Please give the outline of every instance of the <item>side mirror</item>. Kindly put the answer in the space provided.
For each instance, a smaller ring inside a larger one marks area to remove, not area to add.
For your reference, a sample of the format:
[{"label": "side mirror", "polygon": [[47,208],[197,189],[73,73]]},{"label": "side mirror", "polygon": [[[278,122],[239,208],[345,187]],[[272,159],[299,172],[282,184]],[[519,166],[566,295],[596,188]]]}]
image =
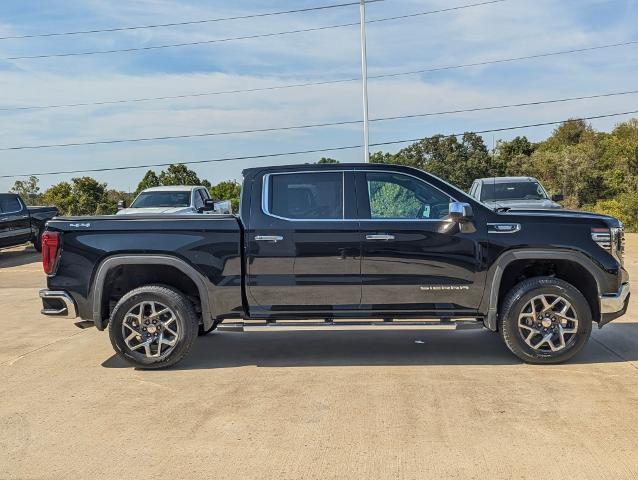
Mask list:
[{"label": "side mirror", "polygon": [[122,210],[126,208],[126,204],[124,200],[119,200],[117,203],[117,209],[118,211]]},{"label": "side mirror", "polygon": [[205,200],[204,201],[204,206],[199,208],[197,212],[202,213],[208,211],[213,211],[214,209],[214,201],[211,199],[207,199]]},{"label": "side mirror", "polygon": [[463,202],[451,202],[449,205],[449,215],[452,220],[456,222],[466,221],[471,219],[473,215],[472,208],[470,204]]},{"label": "side mirror", "polygon": [[563,201],[564,199],[564,195],[561,193],[553,195],[552,194],[551,200],[555,202]]}]

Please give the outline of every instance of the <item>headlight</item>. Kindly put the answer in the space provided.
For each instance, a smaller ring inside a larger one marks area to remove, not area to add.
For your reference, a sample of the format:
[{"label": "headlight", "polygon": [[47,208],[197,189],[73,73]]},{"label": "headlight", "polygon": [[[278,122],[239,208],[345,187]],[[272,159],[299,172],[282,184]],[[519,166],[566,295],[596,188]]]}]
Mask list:
[{"label": "headlight", "polygon": [[603,228],[591,228],[591,237],[600,247],[606,250],[619,261],[619,263],[623,264],[624,250],[624,229],[621,223],[621,227]]}]

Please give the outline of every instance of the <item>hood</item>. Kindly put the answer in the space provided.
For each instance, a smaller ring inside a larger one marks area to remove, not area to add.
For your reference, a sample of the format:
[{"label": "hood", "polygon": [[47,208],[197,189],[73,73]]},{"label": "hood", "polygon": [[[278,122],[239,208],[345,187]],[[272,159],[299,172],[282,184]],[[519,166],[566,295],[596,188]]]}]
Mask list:
[{"label": "hood", "polygon": [[614,217],[606,215],[577,210],[557,209],[528,209],[522,208],[520,209],[511,209],[504,212],[498,212],[498,216],[509,217],[517,217],[521,218],[528,217],[537,217],[560,218],[576,220],[580,223],[595,222],[593,223],[601,222],[610,227],[617,227],[622,226],[622,222]]},{"label": "hood", "polygon": [[542,200],[507,200],[485,201],[485,204],[492,208],[502,208],[502,207],[514,209],[562,209],[561,205],[548,199]]},{"label": "hood", "polygon": [[154,207],[150,208],[128,208],[117,211],[117,215],[145,214],[183,214],[196,213],[192,208],[188,207]]}]

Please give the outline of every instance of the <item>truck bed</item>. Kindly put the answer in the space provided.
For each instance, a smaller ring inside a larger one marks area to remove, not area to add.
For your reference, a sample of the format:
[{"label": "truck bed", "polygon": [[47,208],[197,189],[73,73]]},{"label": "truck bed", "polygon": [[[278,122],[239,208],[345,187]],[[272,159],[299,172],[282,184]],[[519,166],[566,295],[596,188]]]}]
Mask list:
[{"label": "truck bed", "polygon": [[[46,230],[62,232],[61,255],[56,275],[48,278],[49,289],[58,289],[72,292],[77,302],[78,312],[81,318],[94,318],[99,329],[99,315],[108,318],[108,305],[94,305],[95,289],[91,287],[99,274],[100,266],[108,259],[112,264],[118,256],[127,255],[127,261],[116,269],[116,275],[132,278],[141,275],[146,275],[151,283],[155,281],[152,268],[135,269],[136,261],[142,266],[164,257],[173,257],[195,271],[205,281],[207,298],[212,310],[212,317],[242,312],[242,225],[238,217],[231,215],[137,215],[133,216],[104,216],[58,217],[48,222]],[[112,292],[110,303],[117,299],[119,292]]]}]

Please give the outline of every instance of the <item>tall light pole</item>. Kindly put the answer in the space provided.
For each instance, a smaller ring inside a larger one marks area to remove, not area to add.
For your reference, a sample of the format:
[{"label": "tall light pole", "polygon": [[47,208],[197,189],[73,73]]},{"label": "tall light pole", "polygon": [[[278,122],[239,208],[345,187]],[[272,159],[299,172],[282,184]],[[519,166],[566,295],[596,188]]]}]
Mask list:
[{"label": "tall light pole", "polygon": [[363,102],[364,150],[364,160],[367,164],[370,158],[369,147],[368,113],[368,103],[367,80],[367,61],[366,42],[365,19],[365,6],[366,0],[360,0],[360,32],[361,54],[362,93],[363,97]]}]

